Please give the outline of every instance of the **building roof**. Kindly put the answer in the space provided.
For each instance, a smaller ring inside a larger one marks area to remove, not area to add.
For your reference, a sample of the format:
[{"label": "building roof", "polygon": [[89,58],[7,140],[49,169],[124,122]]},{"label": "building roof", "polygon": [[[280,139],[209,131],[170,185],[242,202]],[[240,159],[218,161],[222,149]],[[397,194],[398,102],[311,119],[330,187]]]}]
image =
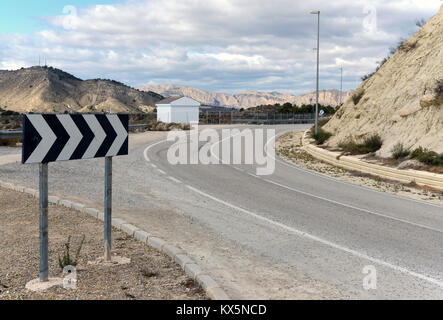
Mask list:
[{"label": "building roof", "polygon": [[172,96],[170,97],[169,97],[158,102],[156,104],[164,105],[165,104],[169,104],[173,102],[182,98],[184,97],[178,96]]},{"label": "building roof", "polygon": [[155,104],[158,106],[170,105],[173,106],[187,106],[200,107],[201,104],[197,101],[191,98],[187,97],[181,97],[173,96],[166,99],[160,101]]}]

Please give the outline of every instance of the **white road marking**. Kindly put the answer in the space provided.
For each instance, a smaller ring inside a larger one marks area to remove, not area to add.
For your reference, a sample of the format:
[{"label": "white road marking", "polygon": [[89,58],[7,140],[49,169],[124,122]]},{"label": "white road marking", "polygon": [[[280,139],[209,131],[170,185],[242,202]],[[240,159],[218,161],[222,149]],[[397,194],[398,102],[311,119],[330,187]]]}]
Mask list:
[{"label": "white road marking", "polygon": [[[344,181],[338,179],[315,171],[302,168],[279,159],[275,156],[274,160],[283,165],[297,170],[309,174],[314,175],[321,178],[342,184],[353,187],[379,194],[383,194],[384,196],[388,195],[395,198],[402,200],[410,201],[439,208],[443,208],[441,205],[414,199],[408,197],[402,196],[396,194],[388,193],[377,190],[356,184]],[[267,149],[272,140],[276,140],[281,136],[286,133],[291,131],[287,131],[277,135],[274,139],[270,139],[265,146],[265,152],[267,156],[272,157],[268,154]]]},{"label": "white road marking", "polygon": [[179,180],[171,176],[168,176],[169,179],[174,182],[177,183],[181,184],[182,182]]},{"label": "white road marking", "polygon": [[164,171],[160,169],[157,169],[158,173],[159,171],[162,175],[166,175],[168,174]]},{"label": "white road marking", "polygon": [[217,198],[195,188],[188,185],[186,187],[195,192],[214,201],[215,201],[233,209],[239,211],[252,217],[267,223],[273,225],[290,232],[298,236],[312,240],[333,248],[372,262],[382,266],[384,266],[396,271],[425,281],[443,288],[443,282],[425,275],[412,271],[400,266],[394,265],[388,262],[372,257],[360,252],[329,241],[294,228],[288,226],[239,207]]},{"label": "white road marking", "polygon": [[158,142],[148,146],[144,151],[144,157],[147,162],[150,162],[151,161],[148,155],[148,151],[149,152],[152,147],[153,149],[153,147],[165,142],[167,142],[167,139],[163,140],[162,140]]},{"label": "white road marking", "polygon": [[406,220],[387,215],[373,211],[357,207],[326,198],[296,189],[265,178],[263,178],[252,173],[247,172],[247,174],[253,177],[291,191],[298,193],[331,203],[342,206],[359,211],[363,212],[382,217],[388,219],[400,222],[422,228],[441,233],[443,233],[443,230],[416,223]]},{"label": "white road marking", "polygon": [[[240,172],[245,172],[249,175],[256,178],[261,179],[261,180],[287,189],[296,192],[325,201],[339,205],[356,210],[389,219],[422,228],[441,233],[443,233],[443,230],[419,224],[406,220],[383,214],[343,203],[330,199],[322,197],[309,193],[284,185],[278,183],[268,179],[263,178],[254,174],[248,172],[229,164],[224,164]],[[145,151],[145,158],[149,157],[147,154],[151,148],[162,143],[168,140],[163,140],[147,147]],[[265,153],[269,156],[267,150],[271,142],[283,134],[270,138],[265,145]],[[438,207],[442,207],[440,206],[403,197],[397,196],[397,198],[409,200],[414,201],[419,203],[432,205]],[[213,148],[224,140],[232,138],[234,136],[230,136],[230,137],[220,141],[215,142],[211,147],[210,152],[212,153]],[[292,165],[286,163],[274,158],[275,160],[288,166],[293,167],[302,171],[304,170]],[[342,182],[341,181],[325,176],[318,174],[312,173],[312,174],[338,182]],[[348,184],[355,187],[359,187],[371,191],[378,192],[378,191],[358,186],[359,185]],[[392,196],[396,197],[396,195],[388,194],[388,196]]]}]

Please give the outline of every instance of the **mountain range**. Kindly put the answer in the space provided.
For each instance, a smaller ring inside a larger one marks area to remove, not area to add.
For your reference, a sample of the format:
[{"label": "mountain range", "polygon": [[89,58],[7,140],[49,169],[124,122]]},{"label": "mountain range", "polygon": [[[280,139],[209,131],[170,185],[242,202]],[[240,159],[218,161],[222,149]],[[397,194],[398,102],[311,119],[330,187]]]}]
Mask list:
[{"label": "mountain range", "polygon": [[[102,79],[82,80],[64,71],[51,67],[35,66],[12,71],[0,70],[0,109],[19,112],[64,112],[68,111],[83,112],[104,112],[110,109],[114,112],[126,112],[133,113],[153,111],[157,102],[169,96],[187,96],[196,100],[204,105],[221,107],[242,108],[250,108],[265,105],[283,104],[287,102],[298,105],[315,103],[315,91],[300,95],[283,94],[275,92],[246,91],[235,95],[215,92],[209,92],[184,86],[168,85],[145,86],[137,90],[117,81]],[[341,93],[337,89],[320,91],[320,104],[336,106],[353,92],[349,91]]]},{"label": "mountain range", "polygon": [[[230,94],[215,92],[210,92],[194,88],[178,85],[168,84],[170,85],[147,85],[140,88],[140,90],[156,92],[166,97],[173,96],[187,96],[205,105],[220,106],[239,108],[252,108],[260,105],[279,104],[283,104],[289,102],[298,105],[315,103],[316,99],[316,95],[315,90],[305,94],[297,95],[286,94],[275,92],[246,91],[238,94]],[[325,90],[320,91],[319,103],[326,105],[337,106],[353,93],[351,90],[340,93],[340,91],[335,89]]]},{"label": "mountain range", "polygon": [[135,112],[150,111],[154,109],[155,103],[163,99],[161,95],[151,92],[141,91],[112,80],[95,79],[91,80],[82,80],[61,70],[50,67],[32,67],[11,71],[0,70],[0,108],[7,110],[19,112],[63,112],[67,111],[86,112],[99,112],[108,111],[110,107],[113,112]]}]

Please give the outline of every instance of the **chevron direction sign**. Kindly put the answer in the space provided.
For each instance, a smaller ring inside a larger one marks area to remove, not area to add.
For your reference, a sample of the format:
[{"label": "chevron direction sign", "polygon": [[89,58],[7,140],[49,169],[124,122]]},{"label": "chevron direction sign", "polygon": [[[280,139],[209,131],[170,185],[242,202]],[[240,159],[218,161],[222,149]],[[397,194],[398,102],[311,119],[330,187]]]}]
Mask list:
[{"label": "chevron direction sign", "polygon": [[64,161],[128,155],[128,137],[129,115],[125,114],[39,114],[25,114],[23,120],[23,141],[22,164],[48,163],[59,161]]}]

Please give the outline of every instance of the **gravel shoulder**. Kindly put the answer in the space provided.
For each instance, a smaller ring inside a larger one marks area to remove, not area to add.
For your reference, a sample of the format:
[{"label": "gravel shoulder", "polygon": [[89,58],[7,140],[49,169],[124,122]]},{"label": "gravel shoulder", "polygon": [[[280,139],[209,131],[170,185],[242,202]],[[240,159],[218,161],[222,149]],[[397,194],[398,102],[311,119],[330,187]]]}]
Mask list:
[{"label": "gravel shoulder", "polygon": [[39,243],[38,226],[39,220],[38,201],[29,195],[0,188],[0,245],[0,300],[78,300],[198,300],[205,299],[205,292],[192,280],[166,255],[148,247],[118,230],[113,229],[113,254],[131,259],[131,264],[108,266],[87,264],[102,256],[103,248],[103,224],[93,218],[72,210],[52,205],[49,208],[49,260],[50,277],[63,277],[58,262],[58,257],[63,255],[68,237],[72,235],[71,246],[71,253],[73,256],[84,234],[86,240],[81,250],[78,268],[78,290],[66,290],[60,287],[55,287],[44,293],[33,293],[24,288],[27,282],[38,277],[39,263]]},{"label": "gravel shoulder", "polygon": [[312,156],[302,149],[302,143],[303,131],[287,132],[279,137],[276,143],[276,152],[282,159],[302,168],[318,172],[337,179],[343,181],[385,192],[399,195],[411,198],[417,200],[421,200],[441,205],[443,205],[443,192],[434,191],[403,184],[398,182],[384,180],[380,178],[374,177],[366,174],[350,171],[337,167],[331,165],[316,159]]}]

